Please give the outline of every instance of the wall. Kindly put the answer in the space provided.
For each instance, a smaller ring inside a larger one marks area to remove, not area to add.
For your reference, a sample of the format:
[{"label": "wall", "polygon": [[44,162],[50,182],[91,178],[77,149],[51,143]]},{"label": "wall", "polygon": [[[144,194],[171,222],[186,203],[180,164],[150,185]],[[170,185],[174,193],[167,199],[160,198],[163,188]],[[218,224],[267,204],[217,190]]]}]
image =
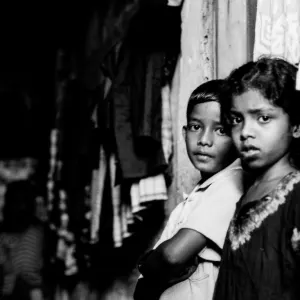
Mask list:
[{"label": "wall", "polygon": [[182,54],[179,60],[172,87],[171,98],[173,118],[174,138],[174,156],[173,160],[174,180],[170,190],[170,198],[167,209],[168,214],[182,199],[182,192],[190,192],[193,187],[200,178],[200,173],[195,171],[187,156],[184,141],[182,137],[182,127],[186,121],[186,107],[189,96],[195,87],[208,80],[218,78],[223,78],[228,75],[231,70],[239,66],[252,58],[252,54],[254,41],[254,35],[256,4],[257,0],[211,0],[203,1],[185,0],[182,11],[182,31],[181,46]]}]

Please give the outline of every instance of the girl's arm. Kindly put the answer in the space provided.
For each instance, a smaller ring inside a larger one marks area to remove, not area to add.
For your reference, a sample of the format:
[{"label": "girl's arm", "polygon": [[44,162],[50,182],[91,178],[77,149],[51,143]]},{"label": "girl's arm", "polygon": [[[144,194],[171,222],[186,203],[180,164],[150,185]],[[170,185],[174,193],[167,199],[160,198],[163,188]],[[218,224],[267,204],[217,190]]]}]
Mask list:
[{"label": "girl's arm", "polygon": [[157,281],[161,281],[168,282],[183,275],[188,267],[194,264],[194,261],[198,254],[206,245],[207,241],[206,237],[199,232],[191,229],[183,228],[178,231],[173,237],[159,245],[156,249],[151,252],[140,267],[140,271],[144,277]]}]

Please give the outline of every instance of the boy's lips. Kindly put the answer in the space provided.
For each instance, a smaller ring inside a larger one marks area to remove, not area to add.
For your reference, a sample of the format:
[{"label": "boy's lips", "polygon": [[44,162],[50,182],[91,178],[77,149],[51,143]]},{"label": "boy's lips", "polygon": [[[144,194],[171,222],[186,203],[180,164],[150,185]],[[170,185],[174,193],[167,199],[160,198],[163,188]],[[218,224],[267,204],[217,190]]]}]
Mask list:
[{"label": "boy's lips", "polygon": [[211,158],[214,156],[209,153],[203,151],[199,151],[194,153],[196,156],[204,157],[208,157]]}]

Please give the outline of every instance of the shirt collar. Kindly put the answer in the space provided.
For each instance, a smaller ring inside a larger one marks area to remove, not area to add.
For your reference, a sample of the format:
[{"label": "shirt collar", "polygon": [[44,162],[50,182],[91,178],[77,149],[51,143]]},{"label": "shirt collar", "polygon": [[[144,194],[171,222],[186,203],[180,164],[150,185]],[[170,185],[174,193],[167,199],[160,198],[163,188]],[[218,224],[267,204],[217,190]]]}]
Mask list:
[{"label": "shirt collar", "polygon": [[240,159],[236,159],[235,161],[228,166],[211,177],[201,184],[197,184],[190,194],[183,192],[183,197],[185,200],[189,198],[192,194],[202,189],[204,190],[210,186],[208,185],[210,185],[218,180],[223,177],[230,172],[230,171],[239,169],[242,170],[241,162]]},{"label": "shirt collar", "polygon": [[207,187],[216,181],[225,176],[231,171],[233,170],[240,169],[242,170],[241,162],[240,159],[236,159],[235,161],[228,166],[211,177],[198,186],[198,188],[205,188]]}]

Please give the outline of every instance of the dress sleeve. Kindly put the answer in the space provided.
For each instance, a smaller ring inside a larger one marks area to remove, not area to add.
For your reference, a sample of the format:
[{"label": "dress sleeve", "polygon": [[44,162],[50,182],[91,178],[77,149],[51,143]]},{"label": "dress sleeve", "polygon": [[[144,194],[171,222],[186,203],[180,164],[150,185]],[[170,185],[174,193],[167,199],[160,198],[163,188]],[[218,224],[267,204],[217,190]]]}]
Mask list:
[{"label": "dress sleeve", "polygon": [[225,238],[229,225],[234,213],[237,201],[239,200],[242,194],[242,186],[239,177],[231,177],[212,184],[202,195],[203,199],[189,216],[186,222],[182,227],[192,229],[198,231],[216,244],[222,250]]}]

